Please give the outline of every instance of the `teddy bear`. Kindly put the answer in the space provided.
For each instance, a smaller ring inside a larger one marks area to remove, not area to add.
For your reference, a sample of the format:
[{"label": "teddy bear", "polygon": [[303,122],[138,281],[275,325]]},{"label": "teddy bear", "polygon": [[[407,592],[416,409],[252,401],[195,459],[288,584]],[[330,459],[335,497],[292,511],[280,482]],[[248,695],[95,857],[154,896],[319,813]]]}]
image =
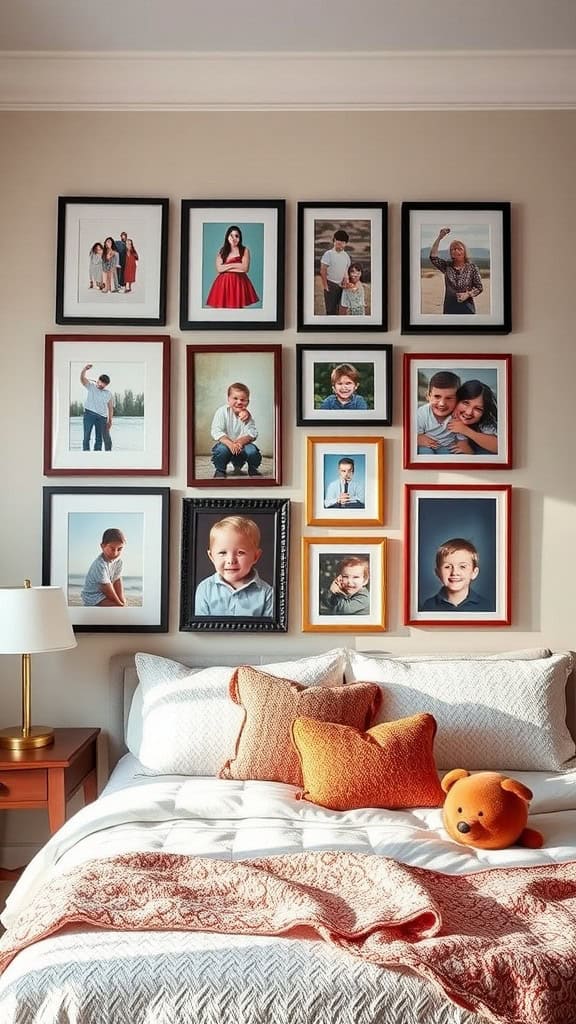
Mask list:
[{"label": "teddy bear", "polygon": [[466,769],[453,769],[446,774],[441,781],[442,788],[447,795],[443,807],[444,826],[451,837],[459,843],[484,849],[503,849],[516,843],[534,849],[543,846],[543,837],[540,832],[526,827],[529,803],[533,795],[530,789],[518,781],[495,772],[485,771],[471,775]]}]

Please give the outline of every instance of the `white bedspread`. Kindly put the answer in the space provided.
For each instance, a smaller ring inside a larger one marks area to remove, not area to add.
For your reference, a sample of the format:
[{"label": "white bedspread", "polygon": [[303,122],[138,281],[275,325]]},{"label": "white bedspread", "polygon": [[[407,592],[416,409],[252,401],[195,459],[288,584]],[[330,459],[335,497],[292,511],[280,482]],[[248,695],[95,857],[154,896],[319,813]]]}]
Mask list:
[{"label": "white bedspread", "polygon": [[[3,1024],[60,1024],[153,1024],[200,1021],[287,1022],[355,1021],[360,1024],[475,1022],[480,1019],[446,1002],[428,983],[395,972],[353,967],[313,940],[270,940],[225,936],[92,933],[80,930],[45,940],[20,954],[0,979],[0,1019]],[[123,757],[101,797],[72,818],[35,857],[12,892],[1,920],[6,928],[49,874],[93,858],[143,850],[193,854],[231,860],[285,853],[336,848],[391,857],[403,863],[456,875],[482,870],[489,866],[512,866],[576,860],[576,771],[567,774],[513,773],[534,791],[529,824],[544,834],[544,848],[535,851],[515,847],[500,851],[473,850],[454,843],[443,830],[440,809],[393,811],[378,809],[334,812],[298,799],[296,787],[275,783],[147,775],[131,755]],[[265,993],[238,1016],[242,990],[217,978],[226,960],[230,978],[246,979],[247,963],[256,957],[277,999],[266,1004]],[[150,1016],[151,995],[158,986],[158,970],[166,972],[164,1007],[173,1006],[172,1016],[159,1008]],[[303,1015],[302,1001],[313,985],[325,994],[314,1012]],[[95,984],[90,1012],[78,997],[78,991],[90,991]],[[31,964],[43,994],[29,994]],[[139,1011],[136,1015],[130,987],[138,974]],[[304,984],[299,980],[304,963],[318,977]],[[114,1014],[105,1007],[111,987],[117,993]],[[276,1012],[283,998],[287,1001],[279,1017]],[[119,1010],[124,990],[127,1010]],[[228,1000],[227,1015],[218,999]],[[198,997],[207,1000],[203,1010],[198,1006]],[[101,964],[97,981],[94,965]]]}]

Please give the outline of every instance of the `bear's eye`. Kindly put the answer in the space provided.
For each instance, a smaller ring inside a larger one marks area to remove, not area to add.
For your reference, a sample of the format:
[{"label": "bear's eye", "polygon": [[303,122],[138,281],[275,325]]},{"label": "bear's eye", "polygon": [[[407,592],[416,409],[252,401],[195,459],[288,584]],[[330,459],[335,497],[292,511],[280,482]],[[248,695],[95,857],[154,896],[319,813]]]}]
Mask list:
[{"label": "bear's eye", "polygon": [[483,812],[481,811],[479,811],[478,814],[478,816],[483,816]]},{"label": "bear's eye", "polygon": [[457,813],[460,814],[462,813],[462,809],[460,806],[457,810]]}]

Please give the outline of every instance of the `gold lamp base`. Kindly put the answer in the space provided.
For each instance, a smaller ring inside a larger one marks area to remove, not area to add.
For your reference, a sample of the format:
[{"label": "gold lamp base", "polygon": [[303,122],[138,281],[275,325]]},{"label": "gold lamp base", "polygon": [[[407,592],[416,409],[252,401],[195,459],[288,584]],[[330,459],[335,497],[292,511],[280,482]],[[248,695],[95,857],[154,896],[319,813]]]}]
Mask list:
[{"label": "gold lamp base", "polygon": [[54,742],[54,731],[51,727],[41,726],[31,727],[25,736],[21,726],[0,730],[0,749],[9,749],[15,751],[42,747],[50,745]]}]

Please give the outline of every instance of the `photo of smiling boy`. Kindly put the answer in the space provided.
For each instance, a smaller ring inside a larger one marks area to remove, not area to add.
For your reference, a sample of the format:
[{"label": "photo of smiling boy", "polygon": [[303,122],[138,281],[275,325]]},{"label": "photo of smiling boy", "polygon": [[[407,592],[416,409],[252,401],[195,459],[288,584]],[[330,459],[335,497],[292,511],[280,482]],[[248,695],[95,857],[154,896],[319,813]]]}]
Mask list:
[{"label": "photo of smiling boy", "polygon": [[420,611],[467,611],[484,612],[493,610],[491,602],[472,588],[472,583],[478,576],[480,571],[478,551],[474,544],[468,540],[460,538],[453,538],[444,542],[437,550],[435,562],[435,573],[442,585],[438,592],[424,601]]},{"label": "photo of smiling boy", "polygon": [[457,403],[457,392],[461,385],[460,376],[450,371],[439,371],[430,377],[426,397],[426,402],[417,409],[417,454],[449,454],[458,436],[448,429],[447,424],[451,419]]},{"label": "photo of smiling boy", "polygon": [[370,594],[368,589],[369,577],[369,558],[359,556],[348,556],[341,561],[336,576],[330,585],[327,597],[328,614],[339,615],[370,615]]},{"label": "photo of smiling boy", "polygon": [[208,555],[216,571],[197,585],[195,597],[195,614],[216,617],[240,616],[245,617],[272,617],[274,608],[274,592],[272,586],[260,578],[255,566],[262,554],[260,529],[254,521],[245,517],[232,515],[215,522],[210,529]]},{"label": "photo of smiling boy", "polygon": [[357,393],[360,382],[360,375],[356,367],[348,363],[341,363],[331,371],[330,380],[333,394],[326,397],[319,406],[323,410],[367,410],[368,406],[365,398]]}]

